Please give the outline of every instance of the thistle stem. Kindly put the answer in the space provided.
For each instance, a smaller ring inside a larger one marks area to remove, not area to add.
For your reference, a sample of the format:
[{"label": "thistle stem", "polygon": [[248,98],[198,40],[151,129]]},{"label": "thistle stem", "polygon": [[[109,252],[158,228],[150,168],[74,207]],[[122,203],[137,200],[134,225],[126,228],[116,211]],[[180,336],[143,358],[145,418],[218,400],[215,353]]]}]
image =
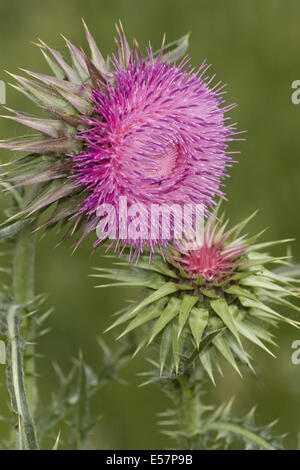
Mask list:
[{"label": "thistle stem", "polygon": [[23,357],[21,344],[21,340],[19,334],[19,306],[15,304],[12,304],[7,313],[7,325],[9,345],[10,360],[9,381],[9,389],[11,393],[13,406],[18,416],[18,450],[37,450],[38,448],[34,426],[31,416],[26,395],[23,368]]},{"label": "thistle stem", "polygon": [[[34,228],[32,224],[28,224],[17,236],[13,261],[13,291],[15,302],[20,305],[27,305],[34,301],[34,287],[35,265],[35,255],[36,235],[32,233]],[[27,358],[24,365],[24,370],[27,394],[29,406],[33,413],[35,412],[37,400],[36,375],[34,353],[34,344],[27,344],[26,353]],[[26,331],[26,342],[33,341],[35,332],[33,323],[29,317],[24,322],[24,331]]]},{"label": "thistle stem", "polygon": [[197,391],[196,393],[195,385],[190,383],[188,375],[182,374],[178,379],[181,389],[181,415],[182,427],[185,431],[186,440],[190,440],[197,434],[199,418],[199,399]]},{"label": "thistle stem", "polygon": [[166,424],[172,424],[176,426],[175,430],[167,433],[171,436],[175,438],[180,449],[185,450],[202,449],[201,439],[202,435],[202,415],[205,408],[201,400],[201,381],[197,375],[197,371],[193,371],[189,370],[173,378],[163,390],[171,399],[175,406],[172,413],[173,419],[171,422],[166,422]]},{"label": "thistle stem", "polygon": [[14,253],[13,266],[13,291],[16,302],[22,305],[33,301],[34,295],[34,280],[35,240],[36,236],[33,233],[33,228],[32,224],[27,224],[17,236]]},{"label": "thistle stem", "polygon": [[[14,313],[9,314],[7,319],[11,356],[11,379],[12,395],[14,399],[16,410],[18,414],[21,439],[19,439],[19,449],[25,448],[30,450],[38,448],[35,431],[31,413],[35,412],[37,400],[37,393],[35,373],[34,344],[27,344],[26,349],[26,353],[27,359],[24,361],[21,342],[18,331],[19,329],[17,315],[24,316],[28,311],[28,305],[34,301],[34,270],[35,248],[35,240],[36,236],[32,233],[34,228],[32,224],[27,224],[17,236],[15,244],[13,259],[13,272],[12,289],[16,308],[20,309]],[[31,341],[34,336],[34,326],[30,317],[24,319],[23,326],[26,342]]]}]

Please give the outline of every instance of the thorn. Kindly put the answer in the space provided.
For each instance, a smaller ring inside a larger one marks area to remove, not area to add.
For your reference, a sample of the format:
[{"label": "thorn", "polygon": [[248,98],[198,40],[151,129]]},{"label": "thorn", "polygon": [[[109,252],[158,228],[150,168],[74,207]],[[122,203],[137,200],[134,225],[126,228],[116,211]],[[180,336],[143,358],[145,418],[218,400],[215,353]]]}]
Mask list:
[{"label": "thorn", "polygon": [[39,310],[35,310],[31,312],[25,315],[24,315],[23,319],[24,317],[24,319],[29,318],[35,315],[38,311]]},{"label": "thorn", "polygon": [[38,335],[38,337],[41,337],[47,334],[51,331],[52,331],[52,328],[48,327],[50,328],[47,328],[41,331]]}]

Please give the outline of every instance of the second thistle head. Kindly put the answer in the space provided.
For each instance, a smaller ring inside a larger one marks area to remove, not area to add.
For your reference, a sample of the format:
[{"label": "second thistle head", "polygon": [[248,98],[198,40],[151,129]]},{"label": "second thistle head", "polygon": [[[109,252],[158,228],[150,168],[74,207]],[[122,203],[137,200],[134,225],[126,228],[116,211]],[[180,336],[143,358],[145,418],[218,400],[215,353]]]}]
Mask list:
[{"label": "second thistle head", "polygon": [[240,234],[252,216],[228,230],[222,218],[212,215],[207,221],[196,242],[192,246],[182,242],[168,250],[164,260],[158,255],[154,256],[151,265],[143,255],[136,266],[125,267],[126,263],[115,263],[123,266],[123,269],[100,269],[95,277],[114,279],[114,285],[135,286],[142,286],[146,288],[145,294],[142,300],[125,309],[110,328],[128,323],[120,337],[133,331],[139,331],[141,338],[137,351],[151,343],[158,345],[161,374],[167,365],[177,373],[194,359],[199,360],[213,381],[213,371],[215,367],[220,368],[219,359],[221,355],[239,372],[239,365],[243,364],[252,369],[251,358],[249,352],[249,342],[272,354],[268,345],[275,345],[270,328],[280,321],[299,327],[300,323],[291,317],[291,310],[299,312],[300,308],[288,299],[299,298],[299,289],[294,287],[294,280],[284,272],[288,265],[287,259],[273,256],[263,251],[274,245],[290,241],[282,240],[275,242],[255,243],[260,234],[251,237]]}]

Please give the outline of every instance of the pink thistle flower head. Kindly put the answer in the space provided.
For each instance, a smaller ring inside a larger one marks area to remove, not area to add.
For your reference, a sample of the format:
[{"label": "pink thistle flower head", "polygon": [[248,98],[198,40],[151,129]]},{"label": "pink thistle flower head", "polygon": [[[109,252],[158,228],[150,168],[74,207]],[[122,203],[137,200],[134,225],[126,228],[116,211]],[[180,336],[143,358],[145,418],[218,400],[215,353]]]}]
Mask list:
[{"label": "pink thistle flower head", "polygon": [[177,261],[187,275],[192,279],[201,278],[206,285],[212,286],[226,280],[232,276],[237,268],[242,262],[240,258],[244,253],[248,245],[244,240],[244,236],[231,239],[235,229],[226,231],[226,227],[227,223],[221,225],[216,216],[211,215],[207,223],[204,228],[203,233],[199,240],[193,244],[191,248],[186,248],[184,241],[177,244],[181,256],[173,258]]},{"label": "pink thistle flower head", "polygon": [[[180,64],[176,65],[162,59],[162,52],[155,61],[149,45],[148,56],[144,61],[132,49],[125,71],[114,58],[115,71],[113,75],[113,84],[109,83],[93,91],[94,115],[83,120],[87,127],[80,133],[80,138],[86,145],[86,150],[73,157],[75,164],[74,168],[77,184],[86,188],[87,196],[80,210],[81,213],[96,214],[99,205],[108,203],[117,205],[120,196],[126,196],[129,208],[134,204],[143,204],[149,218],[151,204],[182,205],[188,204],[201,205],[207,210],[214,205],[214,197],[224,197],[220,187],[231,159],[225,152],[234,132],[234,127],[225,125],[227,120],[224,113],[232,106],[224,107],[221,86],[209,87],[210,80],[205,75],[207,66],[204,62],[196,73],[190,73],[189,59],[184,59]],[[154,251],[155,243],[164,245],[169,241],[162,235],[153,242],[149,233],[144,232],[139,239],[126,238],[126,243],[136,246],[139,251],[146,245]]]},{"label": "pink thistle flower head", "polygon": [[[59,222],[71,221],[69,235],[82,228],[79,242],[104,220],[98,209],[109,203],[115,208],[114,223],[120,219],[119,199],[126,197],[128,212],[137,204],[141,205],[145,217],[149,222],[151,205],[202,205],[205,214],[209,213],[216,197],[224,197],[222,187],[227,168],[232,163],[226,149],[236,133],[234,125],[228,125],[226,114],[234,105],[225,106],[221,82],[214,85],[206,73],[209,67],[204,61],[197,71],[193,71],[188,56],[179,62],[179,57],[185,54],[188,44],[187,36],[166,46],[163,44],[157,53],[153,53],[150,44],[144,59],[136,41],[130,49],[122,28],[118,29],[117,54],[105,61],[94,39],[85,25],[87,38],[91,51],[91,58],[66,39],[66,43],[72,59],[71,67],[59,53],[42,42],[40,46],[56,76],[26,71],[30,79],[15,75],[20,90],[31,98],[49,114],[49,120],[14,111],[14,116],[4,116],[39,131],[41,136],[22,140],[0,142],[0,147],[29,153],[24,162],[16,160],[14,169],[4,177],[19,187],[39,183],[39,192],[17,216],[37,213],[56,202],[58,207],[43,226],[50,228]],[[137,224],[132,210],[128,217],[124,233],[117,225],[112,242],[118,248],[130,246],[138,255],[146,245],[153,254],[157,245],[161,247],[176,239],[174,221],[170,235],[165,234],[159,221],[159,235],[152,237],[149,228],[139,227],[139,236],[133,236],[129,229],[132,221]],[[100,243],[104,237],[100,236],[95,244]]]}]

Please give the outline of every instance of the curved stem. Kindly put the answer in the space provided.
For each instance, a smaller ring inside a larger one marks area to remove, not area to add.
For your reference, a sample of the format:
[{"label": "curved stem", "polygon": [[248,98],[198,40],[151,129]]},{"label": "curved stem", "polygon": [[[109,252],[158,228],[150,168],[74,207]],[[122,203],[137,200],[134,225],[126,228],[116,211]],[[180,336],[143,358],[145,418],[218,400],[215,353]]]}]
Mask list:
[{"label": "curved stem", "polygon": [[24,379],[23,365],[22,342],[19,333],[19,322],[20,324],[19,314],[20,306],[15,304],[12,304],[7,313],[7,325],[9,345],[10,365],[8,376],[9,389],[11,394],[13,407],[18,415],[18,446],[19,450],[37,450],[38,448],[34,426],[31,416],[26,395]]},{"label": "curved stem", "polygon": [[[34,346],[31,342],[34,336],[34,325],[31,318],[26,316],[28,313],[28,307],[34,300],[34,271],[35,249],[35,234],[33,234],[33,224],[27,224],[20,233],[16,237],[13,255],[13,267],[12,290],[14,302],[8,311],[7,316],[7,327],[9,344],[10,360],[10,364],[8,368],[8,384],[12,399],[13,406],[15,411],[18,415],[18,448],[33,450],[38,448],[35,430],[31,413],[35,412],[37,400],[37,394],[35,373]],[[26,361],[23,354],[24,344],[19,333],[19,325],[23,323],[22,329],[25,333],[26,347]]]}]

